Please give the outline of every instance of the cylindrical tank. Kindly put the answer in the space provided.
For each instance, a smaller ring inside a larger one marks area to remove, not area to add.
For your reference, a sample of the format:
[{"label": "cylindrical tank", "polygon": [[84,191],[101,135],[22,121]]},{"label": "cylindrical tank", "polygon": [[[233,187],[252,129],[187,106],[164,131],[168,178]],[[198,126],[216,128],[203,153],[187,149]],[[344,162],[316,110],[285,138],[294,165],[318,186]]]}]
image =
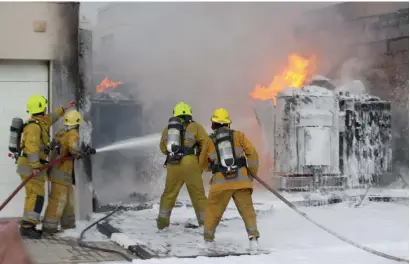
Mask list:
[{"label": "cylindrical tank", "polygon": [[15,155],[19,155],[20,149],[21,135],[23,127],[24,121],[20,118],[13,118],[12,120],[12,124],[10,128],[9,147],[9,151]]},{"label": "cylindrical tank", "polygon": [[280,189],[306,189],[311,188],[313,183],[329,185],[328,180],[332,181],[340,174],[339,169],[339,120],[338,99],[330,90],[317,86],[306,86],[301,89],[293,88],[289,88],[279,93],[275,107],[274,124],[274,161],[273,159],[274,178],[280,179]]}]

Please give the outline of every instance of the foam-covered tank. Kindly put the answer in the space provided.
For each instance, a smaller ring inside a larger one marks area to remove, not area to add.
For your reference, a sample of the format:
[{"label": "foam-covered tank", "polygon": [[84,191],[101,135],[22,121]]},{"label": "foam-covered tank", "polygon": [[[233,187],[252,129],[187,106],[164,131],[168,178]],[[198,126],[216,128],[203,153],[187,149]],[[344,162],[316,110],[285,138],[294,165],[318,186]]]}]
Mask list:
[{"label": "foam-covered tank", "polygon": [[334,96],[332,92],[327,89],[316,86],[306,86],[301,89],[293,88],[286,89],[280,93],[277,98],[277,103],[275,107],[274,126],[274,138],[273,173],[275,181],[280,181],[276,184],[281,189],[309,189],[316,185],[338,185],[335,183],[327,183],[330,181],[334,181],[340,176],[339,165],[339,119],[338,98]]},{"label": "foam-covered tank", "polygon": [[392,138],[391,115],[391,103],[387,101],[383,101],[377,97],[364,94],[357,96],[344,92],[338,93],[341,115],[343,118],[340,127],[340,149],[340,172],[349,179],[348,184],[351,187],[363,187],[370,183],[378,185],[382,184],[389,179],[395,179],[390,175],[392,172]]}]

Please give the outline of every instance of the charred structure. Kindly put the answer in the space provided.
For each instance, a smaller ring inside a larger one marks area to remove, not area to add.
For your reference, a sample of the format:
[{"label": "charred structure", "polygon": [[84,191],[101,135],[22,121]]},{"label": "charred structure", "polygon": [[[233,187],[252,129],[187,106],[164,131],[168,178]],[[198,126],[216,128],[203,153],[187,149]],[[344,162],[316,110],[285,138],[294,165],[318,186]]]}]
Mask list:
[{"label": "charred structure", "polygon": [[274,109],[274,152],[273,159],[274,179],[279,180],[279,185],[281,189],[309,189],[320,186],[331,186],[340,187],[344,185],[343,181],[345,177],[341,176],[339,170],[339,161],[337,147],[339,144],[338,129],[339,125],[338,106],[337,98],[327,89],[315,86],[307,86],[302,89],[288,89],[280,93],[277,98],[277,103]]},{"label": "charred structure", "polygon": [[360,185],[373,183],[377,185],[383,184],[383,176],[392,173],[392,138],[391,115],[391,102],[383,101],[376,97],[370,97],[364,100],[360,100],[351,96],[347,93],[339,93],[339,106],[341,117],[341,121],[339,131],[339,165],[341,174],[346,175],[353,181]]},{"label": "charred structure", "polygon": [[[356,2],[344,2],[321,9],[317,9],[300,16],[300,20],[295,26],[294,35],[296,40],[305,48],[318,55],[323,61],[323,65],[331,65],[331,67],[324,67],[319,70],[329,77],[335,79],[348,74],[351,78],[359,80],[366,84],[370,93],[379,97],[383,100],[391,102],[391,109],[393,132],[392,136],[393,154],[393,169],[394,175],[400,174],[408,180],[409,148],[408,136],[409,132],[408,128],[409,112],[408,104],[409,50],[409,2],[377,2],[372,3]],[[394,181],[396,177],[391,177],[390,182]]]},{"label": "charred structure", "polygon": [[[109,87],[105,90],[103,89],[96,93],[91,100],[91,104],[90,119],[93,127],[92,132],[92,144],[96,149],[119,141],[142,136],[144,134],[143,127],[144,125],[142,104],[130,96],[125,96],[127,85],[117,82],[117,87]],[[139,168],[143,166],[146,157],[143,155],[137,155],[138,150],[132,150],[130,153],[118,150],[112,150],[114,151],[104,152],[93,158],[92,171],[94,183],[97,191],[104,194],[103,189],[108,185],[112,184],[121,177],[122,171],[124,167],[133,168],[134,173],[131,172],[125,176],[131,179],[138,180],[137,172]],[[101,198],[102,203],[108,202],[108,199]],[[128,195],[124,193],[124,198]],[[100,84],[96,86],[97,90]],[[122,196],[117,199],[122,199]]]},{"label": "charred structure", "polygon": [[[314,86],[310,84],[300,89],[294,88],[287,89],[278,94],[277,103],[272,109],[273,115],[273,156],[273,172],[272,183],[281,190],[311,190],[317,188],[353,188],[371,185],[382,185],[386,175],[391,177],[392,165],[392,148],[391,105],[389,101],[383,101],[376,97],[365,94],[356,95],[343,92],[332,91],[323,87]],[[267,118],[261,118],[268,113],[255,108],[258,119],[269,122]]]}]

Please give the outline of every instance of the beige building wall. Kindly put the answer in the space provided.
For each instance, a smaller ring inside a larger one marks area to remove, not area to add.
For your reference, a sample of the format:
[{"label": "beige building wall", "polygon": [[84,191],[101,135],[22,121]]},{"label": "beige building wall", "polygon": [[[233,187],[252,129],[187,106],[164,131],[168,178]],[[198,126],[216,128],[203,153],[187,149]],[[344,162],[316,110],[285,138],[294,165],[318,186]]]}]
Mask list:
[{"label": "beige building wall", "polygon": [[1,38],[0,45],[0,59],[24,59],[47,60],[53,59],[56,53],[56,48],[61,42],[61,38],[62,34],[58,33],[63,29],[63,24],[65,17],[61,4],[57,3],[41,2],[0,2],[0,34]]}]

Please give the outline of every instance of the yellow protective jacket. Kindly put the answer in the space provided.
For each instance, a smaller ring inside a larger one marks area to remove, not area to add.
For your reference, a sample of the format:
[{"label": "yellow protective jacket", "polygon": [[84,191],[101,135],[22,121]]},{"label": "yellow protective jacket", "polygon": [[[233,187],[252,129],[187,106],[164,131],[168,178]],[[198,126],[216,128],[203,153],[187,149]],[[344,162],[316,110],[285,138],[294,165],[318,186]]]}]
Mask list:
[{"label": "yellow protective jacket", "polygon": [[[237,177],[229,179],[226,179],[222,173],[218,172],[213,175],[210,182],[210,192],[228,190],[235,190],[240,189],[253,188],[252,177],[248,173],[248,169],[251,175],[257,175],[259,166],[259,159],[257,151],[253,145],[241,131],[233,131],[233,140],[236,158],[246,157],[248,166],[240,168],[237,173]],[[216,150],[214,140],[210,138],[205,145],[199,159],[201,168],[206,171],[211,171],[211,164],[219,164]]]},{"label": "yellow protective jacket", "polygon": [[[50,137],[49,132],[50,128],[58,119],[64,115],[64,107],[59,107],[49,115],[44,115],[32,116],[27,120],[26,125],[23,129],[21,147],[22,153],[17,162],[17,173],[23,176],[31,176],[33,168],[39,168],[47,162],[48,153],[47,152],[50,142]],[[46,174],[46,170],[42,170],[38,176],[42,179]],[[27,123],[32,121],[35,123]]]},{"label": "yellow protective jacket", "polygon": [[[209,138],[207,133],[201,124],[194,122],[190,122],[186,127],[184,137],[184,146],[188,147],[192,147],[197,143],[202,150],[204,144]],[[162,133],[162,135],[159,146],[162,153],[167,155],[167,149],[166,145],[167,143],[167,138],[168,128],[165,128]],[[198,156],[192,155],[186,155],[180,160],[179,165],[190,164],[198,164]],[[169,165],[174,165],[173,163]],[[177,165],[179,164],[174,164]]]},{"label": "yellow protective jacket", "polygon": [[[66,156],[71,156],[75,159],[77,157],[81,154],[81,150],[79,145],[80,139],[78,129],[74,128],[66,130],[66,129],[60,131],[56,134],[55,139],[58,145],[58,153],[56,158],[60,158]],[[59,163],[53,166],[50,171],[49,178],[50,181],[64,185],[69,186],[73,185],[73,178],[74,160],[70,159]]]}]

